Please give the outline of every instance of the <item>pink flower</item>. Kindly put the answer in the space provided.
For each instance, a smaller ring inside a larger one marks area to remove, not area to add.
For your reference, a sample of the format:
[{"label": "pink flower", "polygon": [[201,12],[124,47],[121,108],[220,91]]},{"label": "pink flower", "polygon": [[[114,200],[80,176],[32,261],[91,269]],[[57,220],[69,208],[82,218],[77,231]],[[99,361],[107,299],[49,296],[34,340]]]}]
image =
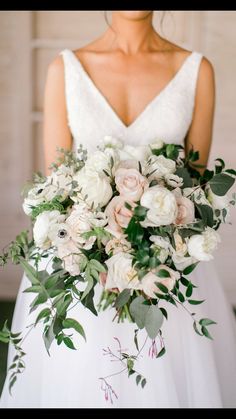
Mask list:
[{"label": "pink flower", "polygon": [[[158,297],[154,294],[157,293],[162,294],[162,291],[157,287],[156,282],[158,282],[164,285],[170,291],[174,288],[176,280],[180,279],[180,274],[176,271],[172,269],[165,265],[159,265],[155,272],[150,271],[150,272],[145,275],[142,279],[142,288],[145,294],[150,297],[152,298],[156,298]],[[162,269],[168,271],[170,276],[166,278],[161,278],[156,275],[159,270],[161,270]]]},{"label": "pink flower", "polygon": [[178,211],[177,216],[175,220],[175,224],[186,224],[191,223],[194,221],[195,217],[195,212],[194,203],[189,199],[183,196],[182,196],[181,192],[179,188],[176,188],[173,192],[175,195],[176,200],[178,208]]},{"label": "pink flower", "polygon": [[148,188],[148,180],[143,176],[139,172],[139,171],[134,168],[119,168],[115,174],[115,179],[116,187],[120,194],[122,196],[133,201],[138,201],[141,197],[144,191],[144,190]]},{"label": "pink flower", "polygon": [[[105,288],[106,283],[107,279],[107,274],[108,276],[107,272],[100,272],[99,275],[99,281],[101,285]],[[111,288],[109,291],[117,293],[119,292],[118,288]]]},{"label": "pink flower", "polygon": [[134,202],[130,201],[126,199],[122,196],[115,196],[110,202],[106,208],[105,211],[105,215],[107,216],[108,220],[108,226],[106,229],[110,232],[115,236],[119,238],[123,233],[122,228],[126,228],[128,226],[129,222],[132,217],[133,213],[133,211],[127,208],[126,209],[125,202],[127,202],[133,209],[135,206]]}]

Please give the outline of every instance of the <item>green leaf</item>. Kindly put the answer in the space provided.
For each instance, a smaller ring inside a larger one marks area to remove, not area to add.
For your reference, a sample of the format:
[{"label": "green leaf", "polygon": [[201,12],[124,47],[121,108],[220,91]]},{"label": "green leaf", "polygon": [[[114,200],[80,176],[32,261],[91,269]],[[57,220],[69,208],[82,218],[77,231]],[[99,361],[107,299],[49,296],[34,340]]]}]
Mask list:
[{"label": "green leaf", "polygon": [[214,223],[214,217],[213,210],[209,205],[205,205],[195,204],[198,211],[200,215],[202,220],[203,220],[204,224],[210,227],[212,227]]},{"label": "green leaf", "polygon": [[195,331],[198,335],[202,336],[202,335],[198,329],[197,326],[196,321],[193,322],[193,327]]},{"label": "green leaf", "polygon": [[87,285],[82,295],[81,300],[81,301],[84,300],[84,299],[89,293],[93,287],[94,283],[94,279],[93,278],[90,274],[88,268],[86,268],[85,274],[85,278],[87,282]]},{"label": "green leaf", "polygon": [[206,300],[195,300],[189,299],[188,302],[193,305],[197,305],[202,303]]},{"label": "green leaf", "polygon": [[162,325],[164,318],[162,312],[157,306],[151,305],[149,308],[145,318],[145,328],[149,337],[152,339],[155,339]]},{"label": "green leaf", "polygon": [[145,301],[144,297],[140,296],[134,299],[130,305],[129,309],[130,311],[131,316],[133,317],[137,325],[140,329],[143,329],[145,327],[145,323],[146,315],[149,309],[149,306],[144,305],[143,302]]},{"label": "green leaf", "polygon": [[183,272],[184,275],[188,275],[189,274],[194,270],[198,263],[199,262],[192,264],[184,269]]},{"label": "green leaf", "polygon": [[146,380],[144,377],[143,380],[142,379],[141,384],[141,385],[143,389],[146,384]]},{"label": "green leaf", "polygon": [[204,325],[203,327],[202,325],[201,330],[203,334],[203,335],[212,340],[213,340],[213,338],[210,334],[208,330]]},{"label": "green leaf", "polygon": [[137,205],[134,209],[134,215],[139,218],[140,221],[143,221],[145,218],[148,210],[149,209],[140,205]]},{"label": "green leaf", "polygon": [[170,276],[170,275],[169,271],[168,271],[164,269],[160,269],[157,273],[157,276],[161,278],[169,278]]},{"label": "green leaf", "polygon": [[29,287],[23,291],[25,293],[30,292],[34,293],[38,293],[42,290],[42,286],[40,285],[34,285],[30,287]]},{"label": "green leaf", "polygon": [[83,328],[80,323],[76,320],[71,318],[66,318],[66,319],[62,321],[63,328],[67,329],[68,328],[72,328],[78,332],[84,339],[86,342],[86,336]]},{"label": "green leaf", "polygon": [[234,178],[230,176],[225,173],[218,173],[220,174],[216,174],[210,181],[209,184],[213,193],[219,196],[224,196],[232,186],[234,184],[235,180]]},{"label": "green leaf", "polygon": [[186,287],[189,285],[190,281],[183,277],[181,277],[180,280],[182,284]]},{"label": "green leaf", "polygon": [[168,320],[168,314],[166,310],[162,307],[160,309],[165,318]]},{"label": "green leaf", "polygon": [[80,302],[87,308],[95,315],[97,316],[97,313],[96,308],[95,308],[93,299],[94,295],[94,288],[92,288],[85,298]]},{"label": "green leaf", "polygon": [[192,187],[192,180],[190,175],[187,169],[185,168],[177,168],[175,174],[180,177],[183,178],[183,186],[184,188],[188,187]]},{"label": "green leaf", "polygon": [[193,287],[191,283],[190,282],[186,290],[186,297],[190,297],[191,296],[193,291]]},{"label": "green leaf", "polygon": [[163,292],[165,293],[169,293],[169,292],[168,288],[161,283],[159,282],[155,282],[156,286]]},{"label": "green leaf", "polygon": [[42,310],[39,314],[36,319],[35,325],[43,318],[50,316],[51,312],[52,311],[48,308],[46,308]]},{"label": "green leaf", "polygon": [[66,336],[67,337],[63,337],[63,341],[67,347],[71,349],[76,350],[75,346],[74,346],[73,342],[70,338]]},{"label": "green leaf", "polygon": [[130,297],[131,290],[129,289],[124,289],[118,296],[115,301],[115,304],[116,308],[120,309],[122,307],[129,301]]},{"label": "green leaf", "polygon": [[99,272],[106,272],[106,268],[98,261],[95,259],[91,259],[89,263],[89,265]]},{"label": "green leaf", "polygon": [[166,353],[166,350],[164,346],[158,354],[157,354],[156,358],[158,358],[162,356]]},{"label": "green leaf", "polygon": [[32,285],[38,285],[40,283],[37,276],[37,271],[25,260],[20,260],[20,263],[24,270],[26,274],[26,275],[30,281],[31,281]]},{"label": "green leaf", "polygon": [[137,375],[136,378],[136,382],[137,386],[142,378],[142,376],[141,375]]},{"label": "green leaf", "polygon": [[46,328],[46,332],[43,335],[44,343],[47,351],[50,356],[49,351],[50,347],[55,337],[55,335],[53,329],[54,325],[54,321],[52,321],[49,327]]},{"label": "green leaf", "polygon": [[212,320],[207,318],[204,318],[199,321],[199,322],[202,326],[206,326],[212,324],[217,324],[216,322]]},{"label": "green leaf", "polygon": [[57,313],[58,316],[64,316],[68,308],[72,301],[72,297],[69,294],[65,296],[65,297],[58,301],[56,305]]},{"label": "green leaf", "polygon": [[137,336],[139,330],[137,328],[134,332],[134,341],[137,351],[139,351],[139,348]]},{"label": "green leaf", "polygon": [[16,383],[17,377],[18,376],[14,376],[12,380],[10,381],[9,386],[9,391],[11,395],[12,393],[11,394],[12,386],[13,388],[15,381]]},{"label": "green leaf", "polygon": [[179,291],[177,295],[178,295],[179,301],[183,303],[185,300],[184,295]]}]

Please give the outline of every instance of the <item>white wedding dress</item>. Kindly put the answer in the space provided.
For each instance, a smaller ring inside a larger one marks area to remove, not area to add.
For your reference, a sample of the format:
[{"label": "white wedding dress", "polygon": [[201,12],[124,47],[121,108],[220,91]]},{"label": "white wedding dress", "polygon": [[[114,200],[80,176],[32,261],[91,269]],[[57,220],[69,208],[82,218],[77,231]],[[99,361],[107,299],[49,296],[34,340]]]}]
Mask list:
[{"label": "white wedding dress", "polygon": [[[80,408],[123,407],[135,408],[142,407],[191,408],[236,407],[236,325],[232,310],[226,298],[212,262],[201,263],[191,275],[193,283],[199,287],[194,290],[193,299],[206,299],[202,305],[188,307],[197,314],[198,318],[207,317],[216,321],[217,325],[210,326],[209,330],[214,337],[213,341],[194,333],[191,316],[181,307],[168,306],[169,320],[165,321],[162,328],[167,352],[163,357],[157,359],[147,356],[151,341],[147,344],[136,367],[147,379],[147,384],[143,389],[135,384],[135,374],[128,378],[126,372],[107,379],[119,397],[113,397],[114,403],[105,400],[99,377],[104,377],[121,370],[122,366],[117,362],[113,362],[103,354],[103,349],[109,347],[117,351],[117,344],[113,337],[118,337],[124,350],[136,353],[133,338],[134,325],[128,322],[120,323],[112,322],[115,313],[113,309],[101,312],[97,318],[80,304],[70,311],[70,317],[76,318],[84,327],[88,342],[77,336],[74,341],[79,350],[74,351],[53,342],[51,349],[51,358],[47,354],[41,334],[42,329],[38,326],[30,333],[24,343],[26,369],[14,385],[11,397],[8,391],[8,376],[6,380],[1,399],[1,407],[76,407]],[[162,138],[165,142],[181,144],[190,126],[193,113],[196,87],[202,54],[194,51],[189,55],[177,73],[161,92],[150,102],[132,124],[126,126],[121,120],[94,83],[74,53],[70,49],[61,51],[65,68],[65,81],[68,121],[74,140],[74,150],[81,142],[91,153],[103,137],[109,135],[120,138],[131,145],[148,143],[156,138]],[[28,315],[29,305],[34,295],[21,293],[30,283],[24,274],[16,304],[13,322],[13,331],[17,332],[31,324],[35,314]],[[142,330],[139,339],[141,344],[145,338],[145,334]],[[9,362],[11,362],[14,354],[10,347]],[[97,300],[100,292],[99,286],[96,291]]]}]

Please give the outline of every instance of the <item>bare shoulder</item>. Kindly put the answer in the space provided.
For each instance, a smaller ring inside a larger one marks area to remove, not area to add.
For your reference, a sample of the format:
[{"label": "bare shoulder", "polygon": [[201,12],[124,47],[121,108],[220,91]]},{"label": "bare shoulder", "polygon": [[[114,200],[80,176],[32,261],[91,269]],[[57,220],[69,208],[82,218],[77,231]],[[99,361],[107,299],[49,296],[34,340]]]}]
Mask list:
[{"label": "bare shoulder", "polygon": [[207,82],[211,81],[214,82],[215,74],[214,67],[210,60],[204,56],[203,55],[201,62],[199,72],[199,82],[203,81]]}]

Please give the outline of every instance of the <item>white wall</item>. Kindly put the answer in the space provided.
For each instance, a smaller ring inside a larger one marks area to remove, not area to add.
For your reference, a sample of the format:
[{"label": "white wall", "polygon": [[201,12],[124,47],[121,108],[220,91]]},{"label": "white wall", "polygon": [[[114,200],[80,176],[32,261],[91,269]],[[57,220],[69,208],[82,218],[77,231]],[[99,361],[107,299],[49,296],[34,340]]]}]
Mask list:
[{"label": "white wall", "polygon": [[[22,200],[19,191],[24,181],[30,178],[32,171],[42,169],[42,108],[43,94],[47,65],[56,54],[64,48],[78,48],[100,35],[106,28],[102,12],[77,12],[56,11],[51,12],[0,12],[0,164],[0,248],[14,238],[17,232],[26,227],[30,227],[28,220],[21,209]],[[236,54],[236,12],[198,12],[177,12],[167,13],[163,33],[172,40],[190,49],[200,51],[213,62],[216,75],[217,96],[213,143],[210,160],[222,155],[228,165],[236,167],[236,143],[234,139],[236,128],[235,110],[236,106]],[[236,280],[235,276],[236,266],[236,211],[232,211],[232,226],[227,225],[222,228],[222,243],[215,259],[224,287],[231,302],[236,305]],[[14,298],[21,278],[21,270],[9,265],[4,270],[0,267],[0,298]],[[159,29],[159,15],[156,11],[154,23]]]}]

